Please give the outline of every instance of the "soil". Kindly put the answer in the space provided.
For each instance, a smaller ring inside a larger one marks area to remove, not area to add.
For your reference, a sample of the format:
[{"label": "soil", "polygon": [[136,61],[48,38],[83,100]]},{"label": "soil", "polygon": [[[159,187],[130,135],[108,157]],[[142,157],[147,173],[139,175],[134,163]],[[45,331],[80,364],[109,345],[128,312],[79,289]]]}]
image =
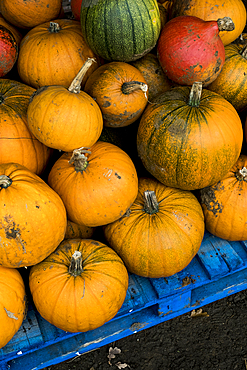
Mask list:
[{"label": "soil", "polygon": [[[45,370],[113,370],[117,369],[138,370],[247,370],[247,327],[246,323],[247,303],[247,289],[202,307],[202,311],[199,315],[193,316],[193,312],[188,313],[141,331],[93,351],[84,354],[62,363],[45,368]],[[113,358],[107,357],[112,349],[116,348],[122,351]]]}]

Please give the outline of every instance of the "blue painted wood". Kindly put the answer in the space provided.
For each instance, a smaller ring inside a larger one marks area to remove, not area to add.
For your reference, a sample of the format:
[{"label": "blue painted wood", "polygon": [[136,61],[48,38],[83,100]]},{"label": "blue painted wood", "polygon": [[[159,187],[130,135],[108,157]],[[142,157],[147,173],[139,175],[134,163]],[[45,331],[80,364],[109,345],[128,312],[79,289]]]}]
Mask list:
[{"label": "blue painted wood", "polygon": [[50,324],[42,318],[31,304],[22,326],[18,332],[6,346],[0,350],[0,370],[8,370],[23,369],[27,370],[40,369],[71,359],[77,356],[137,332],[196,309],[214,301],[224,298],[247,288],[247,241],[241,242],[229,242],[216,237],[206,232],[199,252],[187,267],[178,273],[166,278],[150,279],[131,274],[129,276],[129,285],[125,301],[118,313],[113,319],[99,328],[85,333],[67,333]]}]

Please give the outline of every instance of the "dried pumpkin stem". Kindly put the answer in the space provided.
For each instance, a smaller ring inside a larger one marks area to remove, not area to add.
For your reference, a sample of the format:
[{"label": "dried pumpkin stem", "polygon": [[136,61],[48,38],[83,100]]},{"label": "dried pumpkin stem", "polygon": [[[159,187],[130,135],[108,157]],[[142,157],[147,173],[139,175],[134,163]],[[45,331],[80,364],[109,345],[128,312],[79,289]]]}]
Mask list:
[{"label": "dried pumpkin stem", "polygon": [[12,181],[8,176],[4,175],[0,175],[0,187],[1,189],[6,188],[8,188],[12,183]]},{"label": "dried pumpkin stem", "polygon": [[48,31],[51,33],[58,33],[61,29],[60,25],[58,23],[54,22],[51,21],[50,24]]},{"label": "dried pumpkin stem", "polygon": [[157,200],[156,195],[154,191],[148,191],[150,190],[146,191],[145,191],[143,195],[144,199],[144,212],[148,213],[149,214],[153,214],[158,212],[159,210],[159,205]]},{"label": "dried pumpkin stem", "polygon": [[133,93],[134,91],[141,90],[143,91],[146,98],[147,100],[147,97],[148,85],[142,82],[136,81],[130,81],[128,82],[124,82],[122,85],[122,93],[127,95]]},{"label": "dried pumpkin stem", "polygon": [[75,149],[73,152],[72,156],[69,161],[69,164],[74,164],[74,165],[76,172],[81,172],[86,169],[86,168],[88,165],[88,160],[84,153],[88,153],[91,154],[91,151],[87,148],[81,147],[83,148]]},{"label": "dried pumpkin stem", "polygon": [[72,276],[76,276],[75,277],[79,275],[83,272],[82,261],[81,252],[79,251],[75,251],[72,256],[71,258],[71,262],[69,268],[69,272]]},{"label": "dried pumpkin stem", "polygon": [[191,106],[193,106],[198,107],[200,104],[201,95],[202,91],[202,82],[194,82],[193,84],[190,92],[188,104]]},{"label": "dried pumpkin stem", "polygon": [[237,179],[241,181],[241,180],[246,181],[247,181],[247,168],[245,167],[243,167],[243,168],[239,170],[236,174]]},{"label": "dried pumpkin stem", "polygon": [[240,50],[240,54],[243,58],[247,59],[247,44],[244,46],[243,47],[241,51]]},{"label": "dried pumpkin stem", "polygon": [[217,21],[219,31],[231,31],[235,29],[235,27],[234,23],[230,17],[225,17],[223,18],[219,18]]},{"label": "dried pumpkin stem", "polygon": [[96,60],[95,58],[88,58],[81,68],[69,87],[68,90],[69,91],[73,93],[80,93],[81,89],[81,84],[84,77],[87,72],[93,63],[97,61]]}]

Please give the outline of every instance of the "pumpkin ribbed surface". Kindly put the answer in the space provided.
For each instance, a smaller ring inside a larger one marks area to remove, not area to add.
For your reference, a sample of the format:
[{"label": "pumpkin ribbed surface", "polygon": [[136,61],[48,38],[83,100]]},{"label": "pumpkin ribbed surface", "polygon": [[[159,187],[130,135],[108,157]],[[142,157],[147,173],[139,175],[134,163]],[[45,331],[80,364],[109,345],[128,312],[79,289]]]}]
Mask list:
[{"label": "pumpkin ribbed surface", "polygon": [[[191,192],[173,188],[167,187],[156,180],[148,178],[140,178],[137,198],[126,213],[122,218],[104,227],[104,232],[106,239],[111,247],[115,250],[122,259],[130,272],[146,277],[155,278],[170,276],[178,272],[186,267],[195,255],[199,249],[204,235],[204,218],[201,206],[196,198]],[[154,192],[155,199],[151,196],[151,204],[148,209],[145,197],[146,192],[148,197],[150,192]]]},{"label": "pumpkin ribbed surface", "polygon": [[[123,304],[128,286],[128,274],[123,262],[117,254],[111,248],[100,242],[89,239],[71,239],[62,242],[56,251],[39,264],[32,267],[30,272],[29,281],[30,290],[36,307],[40,314],[49,322],[59,328],[71,332],[83,332],[97,328],[114,317]],[[74,259],[78,256],[77,260]]]},{"label": "pumpkin ribbed surface", "polygon": [[4,347],[12,338],[17,332],[21,326],[25,317],[26,312],[25,287],[24,282],[21,275],[17,269],[2,267],[4,266],[0,266],[0,325],[1,329],[0,334],[0,348]]},{"label": "pumpkin ribbed surface", "polygon": [[85,76],[83,83],[85,82],[91,72],[95,70],[99,64],[96,56],[87,45],[81,31],[80,22],[68,19],[57,19],[50,22],[45,22],[33,28],[23,37],[19,51],[19,56],[17,62],[17,68],[20,77],[23,82],[35,88],[50,85],[60,85],[68,88],[71,82],[87,59],[91,57],[95,57],[95,61]]},{"label": "pumpkin ribbed surface", "polygon": [[0,165],[0,238],[1,242],[0,259],[0,265],[7,267],[16,268],[34,265],[42,260],[52,253],[63,239],[65,234],[67,224],[66,211],[63,203],[61,199],[43,180],[23,166],[16,163],[5,163]]},{"label": "pumpkin ribbed surface", "polygon": [[26,85],[19,82],[8,79],[1,79],[0,82],[0,163],[15,162],[19,163],[37,174],[41,174],[47,164],[51,154],[51,149],[43,144],[32,134],[27,125],[27,110],[30,97],[35,91],[32,87]]},{"label": "pumpkin ribbed surface", "polygon": [[205,218],[205,222],[207,230],[214,235],[220,238],[232,241],[247,240],[247,217],[246,213],[247,205],[247,155],[240,155],[240,156],[236,163],[223,179],[210,187],[205,188],[200,190],[200,200],[203,210]]},{"label": "pumpkin ribbed surface", "polygon": [[213,184],[220,180],[227,173],[237,160],[240,154],[243,140],[243,132],[241,120],[235,108],[225,99],[219,95],[206,89],[202,90],[200,102],[198,106],[189,105],[190,88],[184,86],[175,88],[160,95],[153,103],[148,105],[143,114],[138,128],[137,139],[137,147],[139,155],[146,169],[157,179],[168,186],[189,190],[199,189]]},{"label": "pumpkin ribbed surface", "polygon": [[220,74],[218,76],[211,84],[207,86],[208,89],[217,93],[221,95],[233,105],[237,111],[241,111],[247,107],[247,49],[246,45],[242,46],[239,44],[230,43],[232,44],[225,46],[225,62],[222,69]]},{"label": "pumpkin ribbed surface", "polygon": [[81,22],[82,32],[90,48],[98,55],[107,60],[116,61],[126,61],[136,60],[150,51],[155,45],[159,36],[161,24],[159,8],[156,0],[122,0],[118,1],[112,0],[82,0],[81,15]]}]

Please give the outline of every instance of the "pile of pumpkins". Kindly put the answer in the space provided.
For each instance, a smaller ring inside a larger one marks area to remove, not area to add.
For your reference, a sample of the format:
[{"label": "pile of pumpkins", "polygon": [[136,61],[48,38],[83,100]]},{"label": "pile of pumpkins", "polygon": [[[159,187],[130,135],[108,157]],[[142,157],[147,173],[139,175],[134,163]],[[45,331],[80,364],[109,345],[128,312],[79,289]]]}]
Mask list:
[{"label": "pile of pumpkins", "polygon": [[[194,1],[192,6],[189,0],[180,1],[132,0],[125,1],[103,0],[70,0],[70,12],[65,13],[63,0],[1,0],[0,7],[0,281],[0,348],[6,345],[19,329],[26,314],[27,289],[38,312],[50,323],[65,331],[80,332],[96,329],[115,316],[124,302],[128,286],[128,272],[150,278],[168,277],[184,269],[198,252],[206,229],[216,236],[228,240],[247,240],[247,157],[244,151],[246,142],[247,72],[246,8],[241,0]],[[28,269],[28,290],[21,273],[23,268]]]}]

